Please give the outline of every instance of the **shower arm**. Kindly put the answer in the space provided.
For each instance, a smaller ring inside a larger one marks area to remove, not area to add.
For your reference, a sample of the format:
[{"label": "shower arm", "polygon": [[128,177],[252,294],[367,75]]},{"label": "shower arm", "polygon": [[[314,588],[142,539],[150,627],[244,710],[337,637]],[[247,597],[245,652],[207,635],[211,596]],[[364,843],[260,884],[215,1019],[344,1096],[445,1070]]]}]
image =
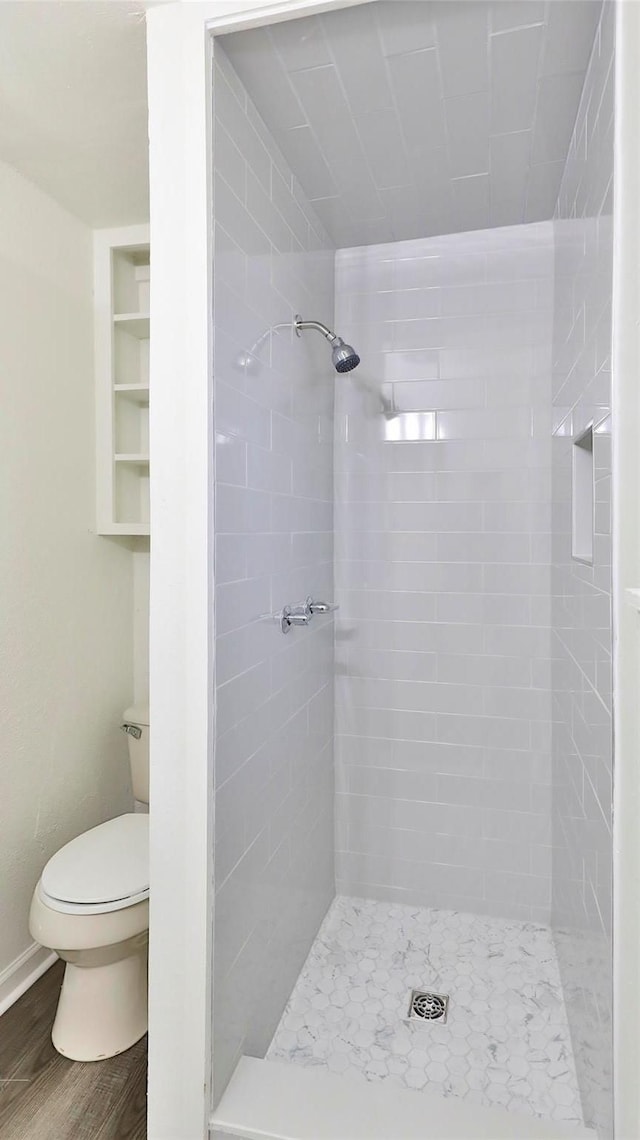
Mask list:
[{"label": "shower arm", "polygon": [[318,331],[329,343],[331,347],[331,356],[334,369],[340,374],[350,372],[360,364],[360,357],[352,345],[346,344],[342,338],[321,322],[313,320],[303,320],[300,314],[295,314],[293,325],[297,336],[301,336],[303,331],[310,330]]},{"label": "shower arm", "polygon": [[294,326],[296,334],[299,338],[303,331],[311,329],[318,331],[330,342],[334,342],[341,339],[337,334],[333,332],[321,322],[312,320],[306,321],[302,319],[300,315],[296,315],[294,319]]}]

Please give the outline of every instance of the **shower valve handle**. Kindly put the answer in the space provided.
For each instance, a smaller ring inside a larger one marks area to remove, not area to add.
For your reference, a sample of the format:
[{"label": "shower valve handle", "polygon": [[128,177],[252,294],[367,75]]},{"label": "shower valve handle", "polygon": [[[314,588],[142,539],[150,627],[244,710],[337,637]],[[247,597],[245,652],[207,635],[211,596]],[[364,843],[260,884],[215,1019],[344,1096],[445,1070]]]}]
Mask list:
[{"label": "shower valve handle", "polygon": [[280,627],[283,633],[288,633],[293,626],[308,626],[314,614],[327,614],[340,608],[336,603],[316,602],[310,595],[304,602],[294,606],[286,605],[279,615]]},{"label": "shower valve handle", "polygon": [[286,634],[294,626],[307,626],[311,620],[312,614],[307,602],[302,605],[293,607],[287,604],[283,609],[280,616],[280,624],[282,632]]},{"label": "shower valve handle", "polygon": [[331,602],[331,603],[316,601],[309,597],[306,604],[311,614],[325,614],[339,610],[339,604]]}]

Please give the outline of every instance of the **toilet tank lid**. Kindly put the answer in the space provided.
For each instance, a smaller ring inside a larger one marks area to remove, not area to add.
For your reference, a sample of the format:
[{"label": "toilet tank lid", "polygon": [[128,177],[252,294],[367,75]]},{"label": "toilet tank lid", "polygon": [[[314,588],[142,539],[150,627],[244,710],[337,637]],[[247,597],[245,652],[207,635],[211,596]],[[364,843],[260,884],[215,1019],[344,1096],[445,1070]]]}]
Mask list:
[{"label": "toilet tank lid", "polygon": [[123,714],[123,718],[125,722],[131,723],[136,725],[149,726],[150,722],[149,717],[149,703],[140,702],[134,704],[126,709]]},{"label": "toilet tank lid", "polygon": [[96,904],[112,902],[141,894],[149,889],[148,815],[130,813],[112,819],[82,834],[64,846],[49,860],[42,873],[41,884],[46,895],[64,902],[83,904]]}]

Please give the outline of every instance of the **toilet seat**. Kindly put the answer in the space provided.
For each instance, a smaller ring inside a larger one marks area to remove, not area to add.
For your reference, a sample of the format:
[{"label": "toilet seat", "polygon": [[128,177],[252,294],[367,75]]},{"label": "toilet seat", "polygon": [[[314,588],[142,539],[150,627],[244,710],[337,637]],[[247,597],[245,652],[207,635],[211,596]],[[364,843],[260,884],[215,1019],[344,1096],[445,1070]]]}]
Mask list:
[{"label": "toilet seat", "polygon": [[104,914],[130,906],[149,898],[148,819],[146,814],[129,813],[108,821],[82,834],[59,850],[49,861],[43,871],[39,886],[39,894],[42,902],[52,910],[70,914]]}]

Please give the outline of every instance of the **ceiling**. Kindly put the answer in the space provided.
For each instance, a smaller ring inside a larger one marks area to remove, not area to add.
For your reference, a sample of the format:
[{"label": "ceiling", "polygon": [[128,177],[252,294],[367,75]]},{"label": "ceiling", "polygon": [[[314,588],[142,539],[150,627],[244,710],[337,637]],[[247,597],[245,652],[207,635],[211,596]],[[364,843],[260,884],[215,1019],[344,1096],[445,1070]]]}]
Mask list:
[{"label": "ceiling", "polygon": [[145,24],[143,3],[120,0],[94,0],[76,3],[56,0],[0,2],[0,160],[8,163],[92,227],[130,224],[148,220],[148,163]]},{"label": "ceiling", "polygon": [[243,83],[338,247],[395,240],[542,220],[552,217],[600,11],[600,0],[377,0],[370,3],[224,36],[221,41]]}]

